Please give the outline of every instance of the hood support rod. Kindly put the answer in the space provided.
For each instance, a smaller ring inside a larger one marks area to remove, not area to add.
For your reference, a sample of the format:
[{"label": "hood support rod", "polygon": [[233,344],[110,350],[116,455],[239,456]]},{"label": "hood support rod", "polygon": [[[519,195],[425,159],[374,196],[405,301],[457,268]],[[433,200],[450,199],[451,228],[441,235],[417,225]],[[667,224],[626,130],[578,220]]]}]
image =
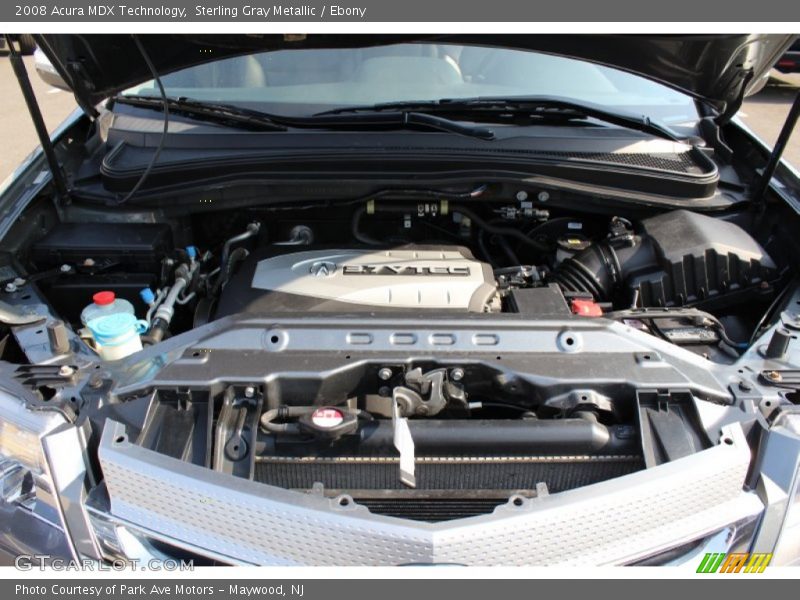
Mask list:
[{"label": "hood support rod", "polygon": [[10,36],[6,35],[6,42],[9,48],[10,61],[28,109],[52,176],[58,200],[65,204],[70,200],[63,172],[56,157],[52,142],[43,119],[40,109],[30,82],[26,68],[21,55],[14,45]]},{"label": "hood support rod", "polygon": [[800,116],[800,90],[796,96],[786,118],[777,140],[773,148],[768,161],[759,180],[755,183],[751,198],[754,203],[758,205],[764,205],[764,196],[791,135]]}]

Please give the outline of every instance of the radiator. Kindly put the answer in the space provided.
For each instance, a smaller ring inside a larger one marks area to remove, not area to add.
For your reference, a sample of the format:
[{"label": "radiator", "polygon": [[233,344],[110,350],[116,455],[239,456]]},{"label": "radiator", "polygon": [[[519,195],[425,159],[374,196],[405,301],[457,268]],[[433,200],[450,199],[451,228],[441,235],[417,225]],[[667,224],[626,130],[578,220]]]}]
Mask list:
[{"label": "radiator", "polygon": [[[490,512],[514,492],[535,490],[538,484],[545,484],[550,494],[576,488],[625,475],[644,468],[642,456],[626,455],[622,456],[539,456],[491,457],[417,457],[415,471],[418,491],[437,490],[449,492],[443,495],[420,494],[384,495],[368,494],[369,490],[405,490],[399,479],[399,460],[393,457],[338,457],[334,458],[261,456],[256,459],[254,479],[259,482],[289,489],[308,489],[320,482],[326,489],[348,494],[377,513],[429,521],[452,519]],[[486,494],[474,494],[478,490],[484,490]]]}]

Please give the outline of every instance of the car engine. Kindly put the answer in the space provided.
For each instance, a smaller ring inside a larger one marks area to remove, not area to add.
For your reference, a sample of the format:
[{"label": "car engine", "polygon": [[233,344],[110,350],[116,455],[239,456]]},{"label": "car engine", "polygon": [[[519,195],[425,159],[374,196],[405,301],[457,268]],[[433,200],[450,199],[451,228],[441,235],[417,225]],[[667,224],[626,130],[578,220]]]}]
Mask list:
[{"label": "car engine", "polygon": [[[373,208],[375,233],[362,233],[364,215],[356,211],[351,236],[342,236],[339,221],[315,223],[277,222],[268,227],[256,218],[223,240],[208,231],[214,217],[193,227],[191,236],[178,246],[178,225],[166,223],[107,223],[101,229],[90,223],[59,223],[30,246],[30,269],[65,321],[76,324],[81,309],[97,291],[108,290],[141,308],[140,291],[151,289],[153,314],[147,320],[156,341],[171,333],[237,313],[270,314],[299,312],[390,313],[426,312],[465,313],[581,314],[588,311],[595,316],[623,310],[692,308],[724,312],[771,293],[781,270],[756,240],[735,222],[684,210],[669,211],[633,222],[622,218],[550,216],[548,211],[533,213],[531,218],[504,218],[484,219],[471,208],[454,207],[449,215],[423,216],[405,232],[386,230],[393,216],[412,224],[402,205]],[[427,235],[432,225],[455,241],[434,241]],[[181,286],[166,308],[162,303],[178,281]],[[167,324],[153,322],[158,306],[162,307]]]}]

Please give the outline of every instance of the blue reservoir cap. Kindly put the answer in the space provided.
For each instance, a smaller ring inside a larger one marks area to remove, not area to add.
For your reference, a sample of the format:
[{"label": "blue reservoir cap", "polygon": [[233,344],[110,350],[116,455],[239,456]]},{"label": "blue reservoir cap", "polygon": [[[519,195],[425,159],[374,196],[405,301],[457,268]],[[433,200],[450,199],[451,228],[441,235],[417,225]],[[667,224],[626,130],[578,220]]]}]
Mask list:
[{"label": "blue reservoir cap", "polygon": [[125,342],[133,336],[137,334],[137,320],[135,316],[129,313],[114,313],[114,314],[103,316],[90,320],[87,324],[96,342],[101,345],[117,345]]},{"label": "blue reservoir cap", "polygon": [[187,246],[185,249],[190,259],[194,260],[197,256],[198,252],[196,247],[194,246]]},{"label": "blue reservoir cap", "polygon": [[143,288],[139,293],[142,300],[148,305],[152,304],[155,300],[155,296],[153,292],[150,288]]}]

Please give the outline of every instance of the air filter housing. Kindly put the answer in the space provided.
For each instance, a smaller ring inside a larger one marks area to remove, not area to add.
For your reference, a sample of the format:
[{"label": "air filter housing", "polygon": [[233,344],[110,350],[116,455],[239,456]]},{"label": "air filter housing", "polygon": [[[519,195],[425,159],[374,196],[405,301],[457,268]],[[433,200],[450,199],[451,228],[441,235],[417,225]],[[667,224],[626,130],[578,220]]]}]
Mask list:
[{"label": "air filter housing", "polygon": [[564,291],[589,293],[599,300],[628,300],[638,291],[639,307],[669,307],[705,304],[724,297],[728,301],[737,293],[756,291],[762,282],[773,282],[778,276],[777,266],[761,246],[745,231],[734,223],[685,210],[677,210],[641,221],[638,235],[625,239],[608,240],[594,244],[573,258],[565,260],[554,276]]}]

